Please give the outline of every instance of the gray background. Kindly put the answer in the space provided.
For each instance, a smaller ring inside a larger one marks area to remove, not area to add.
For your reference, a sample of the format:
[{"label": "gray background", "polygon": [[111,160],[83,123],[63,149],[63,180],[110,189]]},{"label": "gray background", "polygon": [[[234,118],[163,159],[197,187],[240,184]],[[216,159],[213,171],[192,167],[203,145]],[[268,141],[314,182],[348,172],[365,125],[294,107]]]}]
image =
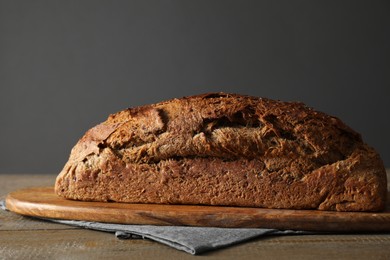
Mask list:
[{"label": "gray background", "polygon": [[389,1],[4,1],[0,1],[0,172],[13,173],[58,173],[66,162],[71,148],[87,129],[104,120],[110,114],[129,107],[156,102],[170,98],[215,91],[233,92],[290,101],[299,100],[312,107],[338,117],[363,135],[365,141],[377,149],[381,154],[386,166],[390,168],[390,121],[388,115],[390,76],[390,8]]}]

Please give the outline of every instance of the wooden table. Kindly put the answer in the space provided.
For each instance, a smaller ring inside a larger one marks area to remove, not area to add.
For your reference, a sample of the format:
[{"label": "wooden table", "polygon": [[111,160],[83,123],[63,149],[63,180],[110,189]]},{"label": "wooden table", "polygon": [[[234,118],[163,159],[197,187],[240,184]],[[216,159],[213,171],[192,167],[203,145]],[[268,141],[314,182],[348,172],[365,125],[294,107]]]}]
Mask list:
[{"label": "wooden table", "polygon": [[[132,240],[120,240],[110,233],[75,228],[70,226],[41,221],[0,210],[0,259],[112,259],[192,259],[196,257],[153,241],[136,239]],[[215,259],[346,259],[390,259],[390,234],[338,234],[336,235],[304,235],[268,237],[257,239],[228,248],[204,254],[197,257]],[[54,184],[55,175],[31,174],[0,174],[0,199],[4,199],[8,192],[21,188],[32,186],[49,186]],[[390,180],[390,170],[387,171]]]}]

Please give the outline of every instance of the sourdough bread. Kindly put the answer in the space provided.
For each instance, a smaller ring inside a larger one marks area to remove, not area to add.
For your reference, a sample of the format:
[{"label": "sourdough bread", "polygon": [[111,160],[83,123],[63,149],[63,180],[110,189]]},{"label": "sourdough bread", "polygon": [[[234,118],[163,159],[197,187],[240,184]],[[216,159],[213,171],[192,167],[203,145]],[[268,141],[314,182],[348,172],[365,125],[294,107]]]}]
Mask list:
[{"label": "sourdough bread", "polygon": [[87,131],[72,150],[70,157],[56,181],[55,190],[58,195],[68,199],[91,201],[110,201],[134,203],[192,204],[298,209],[311,209],[345,211],[378,211],[384,208],[386,197],[386,173],[380,157],[373,149],[363,142],[361,136],[337,118],[314,110],[298,102],[285,102],[234,94],[213,93],[166,101],[155,104],[127,109],[112,115],[104,122]]}]

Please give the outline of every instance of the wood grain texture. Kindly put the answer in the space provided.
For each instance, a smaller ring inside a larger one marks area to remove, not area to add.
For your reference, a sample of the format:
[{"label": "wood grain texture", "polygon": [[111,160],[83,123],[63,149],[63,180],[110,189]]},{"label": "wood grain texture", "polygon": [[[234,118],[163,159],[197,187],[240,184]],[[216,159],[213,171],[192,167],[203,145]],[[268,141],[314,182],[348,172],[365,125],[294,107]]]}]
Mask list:
[{"label": "wood grain texture", "polygon": [[49,174],[33,174],[35,175],[27,174],[0,174],[0,199],[4,199],[7,194],[17,189],[29,187],[40,186],[53,186],[57,175]]},{"label": "wood grain texture", "polygon": [[[128,259],[194,259],[194,256],[188,254],[158,243],[147,240],[118,240],[111,234],[95,231],[78,229],[74,230],[44,231],[46,230],[13,232],[7,231],[1,233],[0,254],[0,259]],[[199,256],[203,259],[309,259],[386,259],[390,258],[390,235],[366,235],[362,236],[350,235],[307,235],[300,236],[267,237],[253,240],[236,246],[212,252]]]},{"label": "wood grain texture", "polygon": [[[49,222],[41,221],[10,212],[0,210],[0,259],[145,259],[195,259],[191,255],[148,240],[118,240],[110,233],[81,229]],[[349,234],[339,234],[279,236],[271,236],[257,239],[221,250],[212,252],[199,256],[203,259],[339,259],[390,259],[390,233],[382,234],[355,233]],[[4,198],[7,193],[24,187],[50,185],[54,183],[55,175],[39,174],[40,175],[0,174],[0,197]]]},{"label": "wood grain texture", "polygon": [[52,218],[130,224],[167,225],[198,226],[225,227],[253,227],[317,231],[370,232],[390,232],[390,210],[383,212],[341,212],[310,210],[288,210],[234,207],[200,206],[178,205],[133,204],[121,203],[87,202],[67,200],[57,196],[52,187],[36,187],[23,189],[11,193],[6,197],[7,207],[12,211],[24,215],[30,216]]},{"label": "wood grain texture", "polygon": [[28,231],[37,230],[47,230],[70,229],[76,229],[76,227],[58,224],[52,224],[48,225],[49,221],[44,221],[34,218],[23,216],[18,214],[14,214],[11,212],[4,211],[0,209],[0,231],[15,231],[30,230]]}]

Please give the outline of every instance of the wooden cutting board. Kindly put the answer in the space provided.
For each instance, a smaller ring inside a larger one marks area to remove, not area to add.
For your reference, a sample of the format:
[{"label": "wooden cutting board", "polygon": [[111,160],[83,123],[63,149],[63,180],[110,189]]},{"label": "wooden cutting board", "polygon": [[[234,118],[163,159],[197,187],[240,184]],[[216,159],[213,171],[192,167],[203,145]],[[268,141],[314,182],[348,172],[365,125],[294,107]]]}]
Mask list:
[{"label": "wooden cutting board", "polygon": [[23,189],[10,193],[6,198],[6,204],[8,209],[16,213],[34,217],[89,221],[130,224],[167,225],[218,227],[233,227],[248,228],[252,227],[300,230],[316,231],[359,232],[390,232],[390,208],[388,204],[386,211],[373,213],[365,212],[338,212],[311,210],[294,210],[251,208],[208,206],[177,205],[136,204],[93,202],[85,202],[68,200],[58,197],[54,192],[53,187],[36,187]]}]

